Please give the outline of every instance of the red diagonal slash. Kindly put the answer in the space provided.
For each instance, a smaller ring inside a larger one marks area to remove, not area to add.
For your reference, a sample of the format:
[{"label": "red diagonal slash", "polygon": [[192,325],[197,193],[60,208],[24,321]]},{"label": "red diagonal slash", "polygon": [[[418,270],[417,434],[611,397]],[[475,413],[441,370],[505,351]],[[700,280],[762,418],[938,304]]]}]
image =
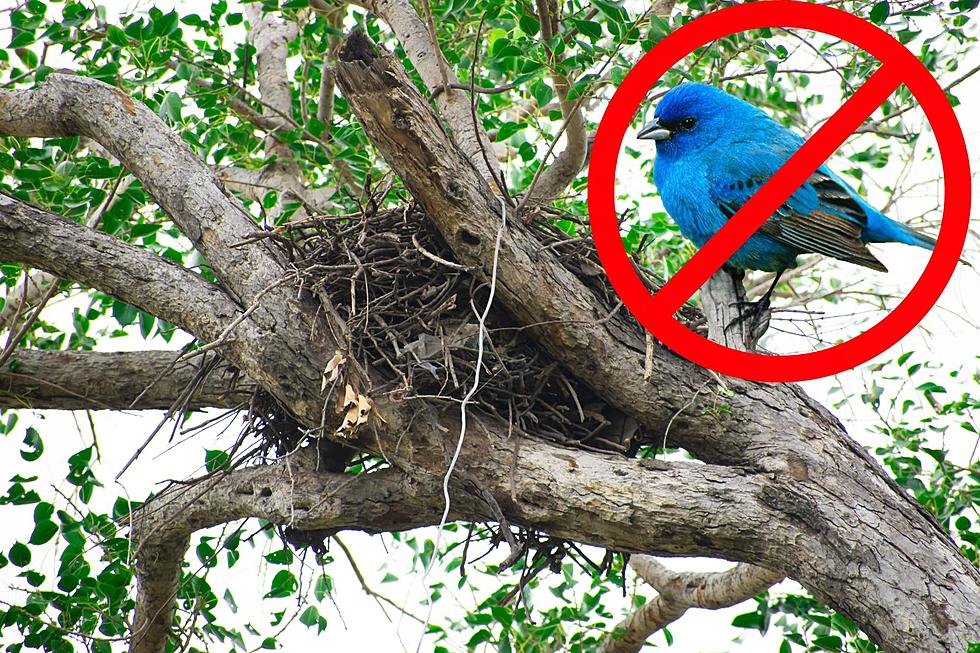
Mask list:
[{"label": "red diagonal slash", "polygon": [[887,98],[902,82],[899,66],[884,64],[831,117],[727,222],[653,297],[652,307],[670,316],[691,297],[763,224],[840,146]]}]

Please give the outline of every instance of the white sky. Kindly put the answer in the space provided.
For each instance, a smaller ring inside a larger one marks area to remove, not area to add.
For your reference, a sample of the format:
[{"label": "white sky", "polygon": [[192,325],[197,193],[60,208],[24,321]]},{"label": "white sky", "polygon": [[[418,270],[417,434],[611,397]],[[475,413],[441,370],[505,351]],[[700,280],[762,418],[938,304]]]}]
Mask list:
[{"label": "white sky", "polygon": [[[389,621],[374,601],[365,595],[338,548],[333,550],[337,561],[328,567],[337,589],[335,606],[328,601],[318,607],[330,622],[327,631],[320,636],[296,622],[281,639],[289,650],[401,650],[400,641],[413,652],[419,635],[418,626],[409,619]],[[961,266],[938,306],[918,329],[882,357],[892,357],[906,350],[931,351],[933,360],[953,365],[975,365],[980,349],[975,298],[980,296],[980,281],[976,271]],[[69,492],[63,481],[66,455],[93,442],[93,434],[84,415],[60,411],[22,412],[17,433],[0,440],[0,477],[7,478],[25,469],[18,453],[25,426],[35,425],[45,438],[46,454],[29,468],[53,486]],[[171,449],[165,436],[158,436],[117,485],[96,493],[95,504],[107,507],[119,493],[141,500],[163,478],[183,478],[199,472],[205,449],[219,448],[233,436],[218,438],[200,435]],[[371,536],[351,532],[342,536],[355,555],[369,586],[421,615],[425,608],[418,603],[426,593],[407,568],[408,560],[387,535]],[[260,536],[256,553],[244,553],[233,574],[212,572],[212,583],[220,596],[225,582],[234,594],[240,610],[234,617],[222,606],[230,624],[251,623],[268,635],[277,630],[267,625],[272,611],[295,608],[295,600],[261,600],[277,568],[262,562],[258,554],[279,548]],[[752,608],[745,605],[721,611],[692,611],[670,628],[676,640],[670,649],[679,653],[709,653],[732,650],[777,652],[781,638],[772,633],[766,638],[729,627],[732,617]],[[101,457],[98,475],[109,483],[157,423],[160,412],[118,413],[99,411],[93,414]],[[892,287],[910,289],[928,258],[927,252],[898,245],[878,247],[876,252],[891,271],[884,283]],[[962,103],[957,109],[975,170],[980,156],[980,128],[973,119],[980,108],[980,79],[977,75],[957,91]],[[451,593],[437,605],[432,620],[438,624],[451,615],[458,617],[494,588],[485,583],[476,595]],[[31,529],[31,507],[5,509],[5,531],[24,540]],[[861,405],[837,411],[853,433],[867,444],[860,427],[871,418]],[[689,559],[668,561],[675,568],[696,570],[725,568],[725,562]],[[935,205],[935,194],[919,198],[920,205],[901,205],[893,216],[913,215]],[[143,348],[143,342],[138,336],[104,342],[103,350]],[[833,378],[803,384],[811,394],[826,402]],[[864,371],[856,370],[841,375],[836,381],[847,388],[862,388]],[[34,555],[47,554],[42,563],[54,577],[58,552],[49,548],[33,549]],[[928,179],[936,175],[936,161],[919,161],[913,178]],[[964,463],[974,441],[946,442]],[[70,319],[70,305],[53,306],[45,318]],[[453,589],[457,576],[435,571],[430,580],[443,580]],[[404,580],[391,583],[380,582],[388,570]],[[960,69],[968,70],[979,61],[976,50]],[[498,563],[507,553],[503,549],[490,555],[489,560]],[[12,582],[10,567],[3,571],[3,587]],[[613,591],[606,602],[615,610],[617,599]],[[186,9],[204,3],[176,2]],[[120,10],[131,3],[106,3]],[[547,591],[541,591],[538,602],[548,601]],[[888,176],[889,169],[875,171],[875,176]],[[164,11],[176,3],[157,3]],[[450,650],[464,650],[459,640]],[[662,634],[652,640],[662,647]],[[731,641],[741,634],[741,647]],[[635,179],[627,169],[619,172]],[[0,598],[11,595],[0,589]],[[974,187],[974,202],[980,199]]]}]

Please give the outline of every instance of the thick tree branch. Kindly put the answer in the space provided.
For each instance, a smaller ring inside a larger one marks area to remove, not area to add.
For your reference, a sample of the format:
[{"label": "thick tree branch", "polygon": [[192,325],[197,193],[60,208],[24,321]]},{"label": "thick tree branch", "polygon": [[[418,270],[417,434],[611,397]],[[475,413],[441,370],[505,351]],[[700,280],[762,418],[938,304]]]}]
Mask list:
[{"label": "thick tree branch", "polygon": [[[178,351],[97,352],[32,350],[19,349],[8,364],[0,372],[0,408],[17,408],[74,410],[97,409],[116,410],[169,409],[195,380],[200,371],[200,358],[177,363]],[[255,385],[243,377],[233,368],[222,364],[208,374],[206,382],[200,383],[187,400],[186,409],[193,410],[213,407],[230,408],[243,405],[255,389]]]},{"label": "thick tree branch", "polygon": [[[119,90],[95,80],[54,73],[34,90],[0,91],[0,133],[22,136],[54,137],[80,135],[98,141],[144,183],[146,189],[206,258],[210,267],[238,301],[238,305],[217,288],[194,314],[184,313],[178,284],[169,287],[170,304],[159,297],[151,311],[146,284],[162,283],[156,272],[181,273],[181,283],[191,283],[182,268],[155,263],[149,274],[151,254],[133,261],[135,268],[106,254],[121,251],[108,235],[84,233],[68,221],[48,220],[44,222],[62,236],[48,242],[68,249],[71,237],[81,237],[71,267],[63,249],[57,252],[50,246],[33,251],[38,238],[31,238],[32,226],[22,218],[9,235],[23,245],[19,260],[68,275],[187,328],[202,340],[220,343],[222,355],[281,401],[305,426],[333,432],[344,413],[344,406],[328,403],[330,384],[322,384],[325,367],[337,351],[347,349],[346,327],[326,297],[320,297],[320,306],[306,293],[297,293],[290,282],[284,260],[267,238],[255,238],[256,226],[237,198],[225,192],[209,168],[154,113]],[[161,619],[161,628],[170,623],[171,611],[155,605],[154,579],[164,583],[177,572],[169,555],[150,559],[141,569],[149,595],[140,601],[140,619]],[[344,383],[359,393],[368,392],[367,372],[351,359],[344,367]],[[376,406],[394,430],[404,432],[409,416],[399,417],[397,406]],[[143,640],[149,649],[162,651],[165,643],[156,628],[154,637]],[[15,201],[4,199],[4,207],[11,208]],[[17,219],[10,210],[5,218]]]},{"label": "thick tree branch", "polygon": [[[241,305],[253,310],[247,321],[254,329],[246,336],[238,329],[240,352],[229,352],[229,360],[270,391],[309,426],[319,425],[323,411],[322,371],[336,350],[346,348],[345,326],[328,304],[322,312],[307,294],[298,295],[289,285],[283,259],[266,239],[255,239],[256,225],[236,198],[224,191],[214,174],[154,113],[119,90],[93,79],[53,73],[36,89],[0,92],[0,133],[23,136],[54,137],[80,135],[95,139],[121,161],[144,185],[158,203],[203,254],[212,269]],[[365,388],[362,372],[352,363],[348,369],[355,387]],[[221,333],[194,331],[202,340],[212,340]],[[308,340],[297,339],[295,334],[307,334]]]},{"label": "thick tree branch", "polygon": [[[602,653],[638,653],[649,637],[681,617],[692,607],[715,609],[727,607],[748,599],[783,579],[782,574],[744,562],[725,572],[707,574],[674,572],[649,555],[639,554],[631,557],[630,564],[638,576],[658,592],[658,596],[636,609],[617,625],[602,643]],[[708,325],[709,338],[734,349],[745,351],[753,349],[753,342],[747,339],[747,331],[738,320],[745,297],[741,282],[742,275],[723,269],[712,275],[701,291],[701,299]]]},{"label": "thick tree branch", "polygon": [[217,336],[223,326],[237,317],[242,311],[217,285],[171,261],[107,235],[7,196],[0,194],[0,240],[3,244],[3,262],[19,263],[44,270],[104,292],[204,338]]},{"label": "thick tree branch", "polygon": [[[375,14],[389,25],[429,91],[435,93],[436,89],[442,88],[435,100],[440,114],[446,121],[469,164],[475,167],[483,178],[496,187],[501,174],[492,145],[479,119],[473,117],[470,98],[466,92],[458,89],[459,79],[446,61],[438,44],[433,42],[425,23],[408,0],[359,0],[351,3]],[[446,72],[449,89],[444,88],[443,71]]]},{"label": "thick tree branch", "polygon": [[[513,220],[499,247],[498,297],[522,324],[558,359],[612,405],[635,418],[648,433],[665,437],[668,423],[672,439],[706,461],[745,466],[787,481],[780,491],[766,496],[774,510],[795,520],[808,533],[791,548],[753,559],[757,564],[788,573],[816,595],[859,623],[873,639],[893,651],[944,651],[980,637],[980,626],[974,618],[975,605],[980,599],[980,576],[938,525],[883,472],[874,460],[848,437],[837,420],[795,386],[752,383],[734,379],[722,380],[660,348],[655,352],[648,379],[644,379],[643,335],[628,322],[608,315],[591,294],[561,263],[553,252],[540,248],[519,222]],[[467,163],[391,55],[375,55],[370,44],[349,42],[338,68],[338,83],[371,138],[435,223],[462,263],[475,266],[485,276],[491,261],[500,207],[495,194],[478,176],[467,174]],[[926,587],[945,586],[945,602],[939,605]],[[903,605],[909,618],[897,619],[896,605]]]},{"label": "thick tree branch", "polygon": [[[699,553],[712,556],[737,550],[747,555],[758,555],[766,540],[760,532],[786,546],[803,536],[798,527],[772,513],[763,500],[772,478],[700,464],[663,465],[602,454],[569,455],[562,447],[534,439],[518,442],[501,423],[481,419],[468,431],[457,472],[452,478],[452,519],[472,521],[495,520],[493,508],[483,498],[490,493],[511,522],[616,550],[649,551],[670,555]],[[139,559],[154,564],[175,550],[184,551],[192,531],[245,517],[261,517],[273,523],[305,530],[339,530],[351,528],[373,531],[391,531],[437,523],[442,512],[441,471],[446,463],[441,453],[381,434],[380,447],[391,454],[400,446],[399,457],[412,463],[412,476],[393,469],[359,477],[316,471],[316,449],[310,447],[276,464],[215,474],[196,484],[171,488],[162,492],[136,514],[133,526]],[[153,597],[134,627],[134,652],[157,652],[148,645],[166,631],[149,619],[156,611],[172,611],[177,579],[161,572],[169,568],[160,563],[154,576],[141,577],[140,595]],[[422,419],[420,427],[442,437],[459,429],[455,416],[441,416],[438,421]],[[732,510],[717,511],[719,502]]]}]

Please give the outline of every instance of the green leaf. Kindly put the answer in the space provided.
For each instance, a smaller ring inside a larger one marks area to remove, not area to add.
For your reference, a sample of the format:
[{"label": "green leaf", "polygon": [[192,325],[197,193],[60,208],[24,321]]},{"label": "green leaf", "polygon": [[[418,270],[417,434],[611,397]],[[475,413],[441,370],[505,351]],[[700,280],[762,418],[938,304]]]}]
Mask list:
[{"label": "green leaf", "polygon": [[29,31],[23,31],[17,34],[11,41],[8,47],[14,49],[24,47],[33,44],[36,39],[33,30]]},{"label": "green leaf", "polygon": [[168,92],[161,105],[161,117],[167,117],[171,123],[180,123],[182,119],[181,112],[183,102],[181,96],[174,92]]},{"label": "green leaf", "polygon": [[514,134],[524,129],[525,125],[520,123],[508,122],[502,124],[498,129],[495,139],[495,141],[500,142],[509,138]]},{"label": "green leaf", "polygon": [[874,5],[870,13],[870,18],[871,22],[880,25],[886,20],[890,13],[889,5],[887,1],[881,1]]},{"label": "green leaf", "polygon": [[294,557],[291,550],[286,548],[269,553],[265,557],[265,559],[272,564],[292,564]]},{"label": "green leaf", "polygon": [[486,629],[480,629],[471,637],[467,643],[467,648],[472,649],[482,643],[490,641],[492,639],[492,635],[490,631]]},{"label": "green leaf", "polygon": [[540,29],[540,22],[535,17],[525,14],[519,18],[519,24],[522,31],[529,36],[533,36],[537,34]]},{"label": "green leaf", "polygon": [[734,618],[731,625],[738,627],[756,629],[762,631],[764,626],[762,615],[757,612],[752,612],[739,615]]},{"label": "green leaf", "polygon": [[332,589],[332,579],[325,574],[321,574],[316,580],[314,588],[314,595],[318,601],[323,601]]},{"label": "green leaf", "polygon": [[814,638],[812,644],[822,650],[831,651],[841,651],[843,646],[843,641],[838,636],[823,636]]},{"label": "green leaf", "polygon": [[222,598],[231,610],[233,614],[236,614],[238,610],[238,606],[230,590],[226,589]]},{"label": "green leaf", "polygon": [[227,452],[220,450],[206,450],[205,465],[207,471],[212,472],[226,467],[230,457]]},{"label": "green leaf", "polygon": [[43,452],[43,443],[39,434],[33,427],[28,427],[23,442],[27,449],[22,449],[20,453],[22,459],[28,462],[33,462],[40,458]]},{"label": "green leaf", "polygon": [[109,25],[107,29],[106,36],[107,40],[111,43],[118,46],[127,46],[129,42],[128,36],[126,34],[122,29],[114,25]]},{"label": "green leaf", "polygon": [[273,579],[270,591],[263,598],[282,598],[290,596],[298,590],[299,584],[295,576],[289,570],[282,570],[277,573]]},{"label": "green leaf", "polygon": [[152,332],[154,324],[156,319],[153,315],[140,311],[139,314],[140,332],[143,338],[147,340]]},{"label": "green leaf", "polygon": [[589,38],[593,43],[602,38],[602,29],[600,24],[594,21],[588,20],[575,20],[573,23],[580,33]]},{"label": "green leaf", "polygon": [[30,543],[34,545],[39,545],[44,544],[51,540],[58,532],[58,526],[54,522],[48,519],[35,522],[35,527],[30,538]]},{"label": "green leaf", "polygon": [[327,622],[325,618],[321,616],[316,607],[311,605],[306,608],[300,616],[300,622],[309,627],[317,626],[318,630],[318,633],[322,633],[327,627]]},{"label": "green leaf", "polygon": [[29,548],[24,543],[16,542],[11,548],[8,555],[10,562],[19,567],[24,567],[31,563],[31,553]]},{"label": "green leaf", "polygon": [[136,319],[138,315],[138,309],[118,300],[114,300],[111,312],[113,317],[121,326],[125,327],[131,325]]},{"label": "green leaf", "polygon": [[493,605],[490,609],[494,619],[503,626],[508,629],[510,628],[513,620],[513,613],[511,609],[503,606]]}]

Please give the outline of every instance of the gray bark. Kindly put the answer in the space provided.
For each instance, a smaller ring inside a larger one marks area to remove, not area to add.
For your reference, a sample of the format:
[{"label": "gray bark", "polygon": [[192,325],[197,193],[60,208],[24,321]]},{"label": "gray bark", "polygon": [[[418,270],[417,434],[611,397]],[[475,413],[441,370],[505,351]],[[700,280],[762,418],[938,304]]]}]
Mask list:
[{"label": "gray bark", "polygon": [[[0,408],[14,408],[76,410],[120,410],[169,409],[200,372],[201,359],[193,359],[177,364],[178,351],[103,352],[63,351],[46,351],[18,349],[5,367],[0,370]],[[207,377],[187,399],[185,406],[189,410],[238,407],[248,400],[256,385],[226,364],[222,364],[209,373]]]}]

